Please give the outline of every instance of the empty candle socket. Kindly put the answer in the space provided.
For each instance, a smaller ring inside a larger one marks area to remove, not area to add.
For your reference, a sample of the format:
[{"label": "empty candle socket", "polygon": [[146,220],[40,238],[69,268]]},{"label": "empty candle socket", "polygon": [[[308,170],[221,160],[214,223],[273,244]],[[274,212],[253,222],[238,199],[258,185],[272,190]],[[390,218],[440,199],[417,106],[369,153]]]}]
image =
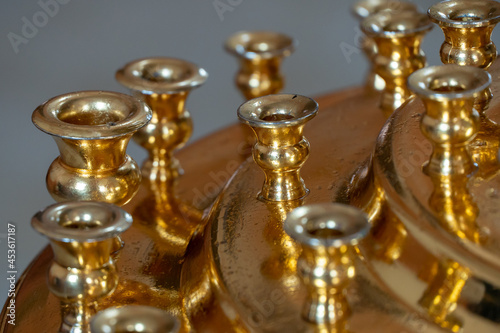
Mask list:
[{"label": "empty candle socket", "polygon": [[276,94],[253,99],[241,105],[238,110],[238,118],[252,128],[257,138],[257,142],[254,146],[253,151],[254,160],[264,172],[266,177],[262,190],[259,197],[266,200],[275,201],[284,201],[300,199],[306,196],[308,191],[300,175],[300,168],[305,162],[309,154],[309,143],[303,135],[303,129],[306,123],[317,115],[318,105],[313,99],[304,96],[289,94]]},{"label": "empty candle socket", "polygon": [[87,329],[89,319],[95,308],[98,300],[110,294],[116,287],[118,283],[118,276],[111,253],[116,237],[130,227],[132,223],[132,217],[127,213],[115,205],[100,202],[82,201],[60,203],[50,206],[43,211],[37,213],[32,220],[32,225],[35,230],[48,238],[54,253],[54,260],[48,271],[48,286],[50,291],[61,300],[63,310],[62,331],[69,331],[77,328],[83,330]]},{"label": "empty candle socket", "polygon": [[284,229],[302,248],[302,253],[298,259],[297,270],[304,283],[307,292],[307,296],[303,308],[302,316],[307,321],[318,325],[327,326],[332,332],[347,332],[350,309],[346,296],[346,291],[350,282],[355,277],[355,267],[353,247],[357,245],[368,233],[371,226],[366,215],[358,209],[348,205],[330,203],[305,206],[294,209],[287,217],[284,224]]},{"label": "empty candle socket", "polygon": [[130,96],[114,92],[94,91],[84,91],[61,95],[51,99],[37,108],[33,113],[32,120],[36,127],[53,137],[60,151],[60,156],[54,160],[48,171],[46,182],[48,191],[56,201],[88,200],[99,201],[122,205],[128,202],[137,192],[141,179],[140,171],[135,161],[126,154],[127,144],[134,133],[148,123],[151,118],[151,110],[145,104]]},{"label": "empty candle socket", "polygon": [[176,179],[182,172],[179,162],[173,157],[174,151],[182,147],[191,136],[193,127],[190,113],[185,108],[186,99],[191,91],[204,83],[209,75],[205,70],[192,63],[181,59],[157,57],[140,59],[128,63],[116,73],[116,79],[123,85],[131,90],[133,94],[151,107],[153,113],[151,122],[136,133],[133,139],[148,151],[148,158],[142,168],[143,177],[148,181],[153,192],[157,193],[161,196],[160,201],[165,201]]},{"label": "empty candle socket", "polygon": [[426,65],[426,57],[421,49],[421,45],[424,35],[432,28],[432,24],[426,15],[411,11],[384,11],[366,18],[362,24],[362,29],[365,34],[373,39],[378,49],[378,53],[374,60],[375,68],[375,72],[383,78],[386,84],[381,99],[380,106],[384,114],[388,117],[408,99],[412,94],[407,85],[407,79],[410,74]]},{"label": "empty candle socket", "polygon": [[226,40],[225,47],[226,51],[237,57],[240,63],[240,68],[235,78],[236,84],[243,95],[247,100],[271,94],[279,93],[284,87],[284,77],[281,73],[280,69],[283,58],[291,55],[294,51],[297,45],[297,41],[290,37],[280,33],[268,31],[241,31],[231,36]]},{"label": "empty candle socket", "polygon": [[[385,11],[411,11],[416,13],[417,9],[415,5],[409,2],[397,0],[362,0],[355,3],[352,8],[352,11],[355,17],[361,22],[372,15]],[[385,87],[385,81],[376,73],[374,64],[378,51],[377,46],[372,37],[364,35],[361,43],[362,49],[368,59],[370,67],[366,81],[366,88],[370,91],[383,91]]]},{"label": "empty candle socket", "polygon": [[434,191],[429,200],[429,204],[432,210],[437,213],[439,219],[445,229],[461,238],[467,239],[474,242],[481,242],[479,229],[476,223],[478,212],[477,206],[469,192],[467,184],[470,177],[477,169],[472,159],[467,146],[477,133],[479,121],[479,115],[473,108],[474,100],[483,90],[488,88],[491,82],[491,75],[479,68],[453,65],[425,67],[414,74],[408,79],[410,88],[424,103],[426,110],[421,119],[421,128],[423,133],[431,142],[433,146],[433,151],[428,162],[424,167],[424,171],[431,179],[434,184]]}]

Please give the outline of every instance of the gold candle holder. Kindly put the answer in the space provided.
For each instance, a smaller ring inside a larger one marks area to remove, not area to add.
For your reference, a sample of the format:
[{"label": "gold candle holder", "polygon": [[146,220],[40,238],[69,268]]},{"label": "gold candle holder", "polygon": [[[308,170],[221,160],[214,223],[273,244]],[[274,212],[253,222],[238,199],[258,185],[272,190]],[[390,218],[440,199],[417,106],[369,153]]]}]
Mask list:
[{"label": "gold candle holder", "polygon": [[302,246],[302,252],[298,260],[297,269],[307,290],[307,297],[303,309],[302,316],[307,321],[328,328],[328,332],[346,332],[350,313],[350,308],[345,293],[351,280],[355,275],[355,268],[353,247],[359,243],[368,233],[371,227],[367,217],[363,212],[351,206],[340,204],[329,203],[304,206],[295,209],[288,215],[284,225],[285,231],[297,242]]},{"label": "gold candle holder", "polygon": [[445,34],[445,40],[441,47],[440,54],[442,62],[446,64],[456,64],[464,66],[467,65],[487,69],[496,58],[497,54],[496,46],[491,39],[491,35],[494,28],[500,20],[500,3],[492,0],[452,0],[450,1],[442,1],[430,7],[428,13],[431,20],[438,24]]},{"label": "gold candle holder", "polygon": [[247,100],[271,94],[279,93],[283,89],[284,83],[284,78],[280,71],[281,63],[284,57],[291,55],[294,51],[297,45],[297,41],[289,36],[275,32],[265,31],[242,31],[231,36],[226,40],[225,47],[226,51],[236,56],[240,61],[240,69],[235,78],[236,84],[238,88]]},{"label": "gold candle holder", "polygon": [[238,118],[252,128],[257,138],[257,142],[254,146],[253,151],[254,160],[264,172],[266,177],[262,190],[259,195],[261,199],[273,201],[287,201],[300,199],[306,196],[308,191],[300,175],[300,169],[307,159],[309,152],[309,143],[303,135],[303,128],[307,122],[317,115],[318,105],[313,99],[304,96],[289,94],[276,94],[253,99],[241,105],[238,109]]},{"label": "gold candle holder", "polygon": [[128,305],[121,307],[115,307],[109,308],[100,312],[93,317],[91,321],[90,328],[90,333],[117,333],[126,332],[133,333],[137,332],[158,333],[175,333],[180,332],[180,322],[177,318],[162,310],[154,307],[141,305]]},{"label": "gold candle holder", "polygon": [[127,144],[134,133],[149,122],[151,118],[151,110],[145,104],[130,96],[114,92],[94,91],[84,91],[65,94],[53,98],[38,107],[33,113],[32,120],[36,127],[48,134],[52,135],[60,151],[60,155],[50,166],[46,179],[48,191],[56,201],[91,200],[123,205],[133,197],[139,188],[141,177],[140,171],[135,161],[126,154]]},{"label": "gold candle holder", "polygon": [[157,58],[148,58],[132,61],[116,72],[116,79],[124,86],[131,89],[132,93],[151,107],[153,113],[151,122],[136,133],[133,139],[148,151],[148,157],[142,168],[143,177],[148,181],[152,192],[159,196],[158,201],[165,202],[171,193],[174,182],[182,172],[179,162],[173,156],[174,151],[182,147],[187,141],[191,135],[193,126],[190,114],[185,107],[186,99],[191,91],[204,83],[209,75],[205,70],[192,63],[180,59],[159,57]]},{"label": "gold candle holder", "polygon": [[[355,3],[352,8],[352,11],[354,15],[360,22],[373,15],[383,11],[408,11],[417,12],[417,7],[413,4],[405,1],[395,0],[362,0]],[[370,91],[375,92],[385,90],[385,81],[376,73],[374,63],[376,57],[378,53],[377,45],[371,37],[364,35],[361,43],[362,49],[369,62],[370,67],[366,81],[366,88]]]},{"label": "gold candle holder", "polygon": [[476,220],[478,213],[478,209],[467,187],[468,179],[477,169],[472,159],[467,146],[477,133],[479,117],[477,111],[473,109],[474,99],[491,84],[491,76],[486,72],[478,68],[453,65],[426,67],[418,71],[409,77],[409,88],[424,101],[426,110],[421,120],[421,128],[423,133],[431,142],[433,146],[433,151],[429,161],[424,167],[424,171],[431,179],[434,184],[434,191],[429,200],[429,204],[432,210],[436,212],[444,228],[458,237],[479,243],[481,239]]},{"label": "gold candle holder", "polygon": [[47,281],[49,290],[60,299],[63,311],[63,316],[61,328],[61,332],[87,332],[90,316],[94,314],[98,301],[113,292],[118,283],[118,276],[111,253],[116,237],[132,225],[132,217],[120,208],[111,204],[99,202],[82,201],[55,204],[36,214],[31,222],[34,229],[48,238],[54,253],[54,260],[49,268]]},{"label": "gold candle holder", "polygon": [[[463,66],[473,66],[487,70],[497,57],[497,48],[491,39],[491,35],[496,25],[500,20],[500,5],[497,1],[455,0],[438,3],[429,8],[428,14],[431,19],[440,26],[446,37],[440,51],[441,60],[445,64],[457,64]],[[480,113],[480,125],[478,133],[470,144],[473,159],[479,166],[478,176],[486,178],[494,174],[499,170],[498,153],[500,149],[500,127],[496,123],[489,119],[485,112],[488,108],[492,95],[491,89],[487,88],[476,98],[474,108]]]},{"label": "gold candle holder", "polygon": [[362,22],[362,29],[365,34],[373,39],[378,49],[378,53],[374,60],[376,73],[382,77],[386,83],[384,92],[382,94],[380,106],[384,114],[388,117],[408,99],[412,94],[407,85],[407,79],[410,74],[426,65],[426,59],[424,54],[420,47],[425,33],[432,29],[432,24],[426,15],[410,11],[385,11],[371,16]]}]

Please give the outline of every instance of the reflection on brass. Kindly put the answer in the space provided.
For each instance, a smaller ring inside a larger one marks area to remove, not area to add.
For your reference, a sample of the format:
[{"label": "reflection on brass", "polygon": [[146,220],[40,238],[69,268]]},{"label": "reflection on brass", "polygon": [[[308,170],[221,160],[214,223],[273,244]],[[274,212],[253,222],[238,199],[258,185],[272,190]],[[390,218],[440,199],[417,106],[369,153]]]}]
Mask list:
[{"label": "reflection on brass", "polygon": [[151,118],[151,110],[143,103],[127,95],[111,92],[93,91],[71,93],[54,97],[37,108],[33,113],[32,120],[36,127],[53,136],[61,155],[53,161],[47,175],[47,187],[49,192],[56,201],[91,200],[107,202],[119,205],[123,205],[129,201],[138,190],[141,179],[141,175],[138,166],[126,153],[127,145],[133,133],[147,124]]},{"label": "reflection on brass", "polygon": [[[418,11],[415,5],[409,2],[397,0],[362,0],[357,2],[353,5],[352,10],[355,16],[360,22],[365,19],[381,11]],[[370,91],[383,91],[385,87],[385,82],[376,72],[373,63],[378,53],[377,46],[373,39],[371,37],[364,35],[361,44],[363,51],[369,62],[370,67],[366,82],[366,88]]]},{"label": "reflection on brass", "polygon": [[261,192],[259,196],[266,200],[275,201],[285,201],[301,199],[307,195],[308,191],[299,173],[309,154],[309,143],[303,135],[303,131],[305,124],[317,115],[318,105],[313,99],[304,96],[288,94],[277,94],[253,99],[241,105],[238,110],[238,118],[252,128],[257,138],[253,151],[254,160],[265,173],[266,179]]},{"label": "reflection on brass", "polygon": [[371,16],[364,20],[361,27],[364,33],[373,39],[378,49],[378,53],[374,61],[376,73],[382,77],[386,83],[384,91],[381,98],[381,102],[380,106],[385,115],[388,117],[412,95],[407,86],[407,79],[410,74],[426,65],[426,60],[423,52],[420,47],[424,35],[432,28],[432,24],[426,15],[410,11],[383,11],[379,13]]},{"label": "reflection on brass", "polygon": [[166,246],[168,244],[172,253],[183,253],[188,245],[189,240],[200,221],[200,213],[176,199],[175,186],[182,171],[180,164],[173,156],[174,151],[184,146],[192,132],[192,123],[190,114],[185,107],[186,100],[191,90],[201,86],[209,76],[205,70],[192,63],[180,59],[159,57],[135,60],[127,64],[116,73],[116,79],[125,86],[131,89],[132,93],[151,107],[153,114],[151,122],[135,134],[134,140],[148,151],[148,158],[141,169],[148,195],[134,211],[133,215],[138,224],[144,227],[145,231],[159,235]]},{"label": "reflection on brass", "polygon": [[296,245],[288,234],[283,230],[283,224],[288,214],[294,209],[304,204],[302,200],[295,200],[293,201],[271,201],[265,202],[268,208],[271,216],[264,229],[263,237],[269,244],[272,249],[272,254],[262,263],[261,272],[264,276],[277,280],[282,279],[293,279],[297,268],[297,261],[300,252]]},{"label": "reflection on brass", "polygon": [[307,297],[303,309],[302,315],[304,319],[312,323],[326,325],[333,332],[346,332],[351,311],[345,295],[349,283],[355,274],[354,256],[353,247],[358,244],[361,239],[366,236],[370,228],[366,215],[357,209],[343,204],[319,204],[299,207],[291,212],[285,221],[285,230],[296,242],[302,246],[302,253],[299,258],[297,270],[302,279],[307,290]]},{"label": "reflection on brass", "polygon": [[90,333],[109,333],[132,332],[165,333],[176,333],[180,331],[180,324],[178,319],[167,313],[157,308],[149,306],[132,305],[128,305],[123,307],[113,307],[100,312],[92,318],[90,328]]},{"label": "reflection on brass", "polygon": [[463,267],[457,262],[448,261],[440,265],[435,275],[419,302],[421,306],[426,309],[433,320],[441,326],[453,332],[460,332],[464,324],[455,316],[452,313],[456,310],[457,304],[465,284],[469,277],[470,272],[467,268]]},{"label": "reflection on brass", "polygon": [[48,238],[54,253],[54,260],[48,272],[48,286],[51,292],[60,299],[63,317],[60,332],[88,332],[89,319],[93,314],[100,299],[113,292],[119,282],[115,264],[111,256],[111,252],[116,237],[131,226],[132,218],[129,214],[117,207],[109,203],[87,202],[70,202],[55,204],[36,214],[32,220],[32,226],[39,232]]},{"label": "reflection on brass", "polygon": [[384,203],[380,217],[373,222],[372,235],[374,241],[373,246],[374,254],[382,261],[389,263],[396,261],[401,256],[408,233],[404,225],[394,213],[390,209],[388,205]]},{"label": "reflection on brass", "polygon": [[424,171],[431,179],[434,185],[434,191],[429,200],[430,207],[437,213],[444,228],[461,238],[480,243],[481,239],[480,231],[476,221],[478,214],[478,208],[471,195],[468,188],[468,179],[475,172],[476,167],[468,151],[467,146],[477,133],[479,116],[473,108],[474,99],[491,84],[491,77],[488,73],[478,68],[453,65],[427,67],[413,74],[409,79],[409,86],[424,102],[426,110],[421,120],[421,130],[433,145],[433,151],[429,161],[425,166]]},{"label": "reflection on brass", "polygon": [[283,58],[291,55],[294,51],[297,45],[297,41],[286,35],[274,32],[266,31],[241,31],[231,36],[226,40],[225,47],[226,51],[237,57],[240,61],[240,69],[235,78],[237,86],[243,95],[247,100],[271,94],[279,93],[283,89],[284,83],[284,78],[280,71],[281,62]]},{"label": "reflection on brass", "polygon": [[[440,26],[446,36],[441,48],[441,61],[446,64],[457,64],[463,66],[474,66],[487,70],[497,57],[497,48],[491,39],[491,35],[496,25],[500,20],[500,3],[496,1],[484,0],[456,0],[438,3],[431,7],[428,12],[430,18]],[[479,165],[478,176],[487,178],[495,174],[500,168],[498,160],[498,153],[500,149],[500,127],[487,116],[485,112],[488,108],[492,97],[491,89],[487,88],[476,98],[474,108],[480,113],[480,124],[478,134],[470,144],[473,160]]]},{"label": "reflection on brass", "polygon": [[377,259],[389,264],[399,259],[403,251],[407,239],[408,233],[404,225],[397,216],[391,209],[388,203],[383,189],[373,175],[372,161],[370,157],[350,178],[349,183],[353,192],[345,191],[342,197],[337,197],[335,201],[346,203],[358,207],[366,213],[372,226],[370,237],[370,250]]}]

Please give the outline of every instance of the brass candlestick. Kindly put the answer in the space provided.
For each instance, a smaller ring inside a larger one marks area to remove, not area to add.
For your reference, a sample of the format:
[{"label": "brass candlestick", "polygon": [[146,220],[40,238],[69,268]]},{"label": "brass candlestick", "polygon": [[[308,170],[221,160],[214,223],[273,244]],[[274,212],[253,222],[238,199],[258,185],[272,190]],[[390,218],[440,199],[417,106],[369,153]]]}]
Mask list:
[{"label": "brass candlestick", "polygon": [[299,173],[309,154],[309,143],[303,135],[303,129],[306,123],[317,115],[318,105],[313,99],[303,96],[288,94],[278,94],[253,99],[241,105],[238,109],[238,118],[252,128],[257,138],[257,142],[253,149],[253,156],[255,161],[262,169],[267,177],[259,196],[263,199],[273,201],[286,201],[300,199],[306,195],[308,191]]},{"label": "brass candlestick", "polygon": [[[491,39],[491,35],[496,25],[500,20],[500,5],[497,1],[453,0],[438,3],[429,8],[428,14],[431,19],[440,26],[445,35],[445,40],[442,45],[440,52],[441,59],[444,64],[457,64],[463,66],[473,66],[487,70],[497,57],[497,48]],[[490,88],[486,88],[475,100],[474,107],[480,114],[480,124],[478,133],[470,145],[473,159],[479,166],[478,176],[487,178],[496,173],[500,168],[498,160],[498,153],[500,149],[500,127],[487,116],[486,111],[493,96]]]},{"label": "brass candlestick", "polygon": [[137,191],[141,180],[140,171],[135,161],[126,154],[127,144],[134,133],[149,122],[151,118],[151,110],[145,104],[130,96],[114,92],[92,91],[84,91],[65,94],[55,97],[38,107],[33,113],[32,120],[36,127],[53,136],[61,154],[54,161],[47,172],[47,187],[49,192],[56,201],[91,200],[123,205],[129,201]]},{"label": "brass candlestick", "polygon": [[450,1],[442,1],[430,7],[428,11],[429,17],[440,26],[445,35],[445,40],[441,47],[440,54],[442,62],[446,64],[452,63],[464,66],[467,65],[487,69],[496,58],[497,56],[496,48],[491,39],[491,35],[494,28],[500,20],[500,3],[492,0],[452,0]]},{"label": "brass candlestick", "polygon": [[178,319],[166,312],[157,308],[149,306],[133,305],[125,305],[127,306],[109,308],[96,314],[92,319],[90,326],[90,333],[115,333],[128,332],[132,333],[137,332],[160,333],[175,333],[180,332],[180,323]]},{"label": "brass candlestick", "polygon": [[132,93],[151,107],[153,114],[151,122],[145,127],[139,130],[134,137],[135,141],[148,151],[148,158],[141,167],[145,186],[148,190],[148,194],[134,210],[133,214],[138,226],[143,227],[144,231],[160,237],[172,254],[183,254],[193,233],[199,225],[201,213],[177,199],[175,188],[178,178],[182,173],[181,165],[174,156],[174,152],[185,144],[191,135],[193,126],[190,113],[185,107],[186,100],[191,90],[201,86],[206,80],[208,76],[206,71],[194,64],[184,60],[172,58],[157,57],[141,59],[130,62],[116,72],[116,79],[123,85],[131,89]]},{"label": "brass candlestick", "polygon": [[380,107],[386,116],[388,117],[412,95],[407,86],[407,79],[410,74],[426,65],[426,61],[425,56],[420,47],[424,35],[432,28],[432,24],[426,15],[409,11],[396,12],[390,11],[385,11],[371,16],[362,22],[362,29],[365,34],[372,38],[377,46],[378,54],[375,59],[375,71],[383,78],[386,83],[385,89],[382,95]]},{"label": "brass candlestick", "polygon": [[225,49],[230,53],[236,56],[240,61],[240,69],[235,78],[236,84],[239,89],[247,100],[271,94],[279,93],[283,89],[284,83],[284,78],[280,71],[281,63],[284,57],[291,55],[297,46],[297,41],[286,35],[274,32],[266,31],[243,31],[230,36],[225,43]]},{"label": "brass candlestick", "polygon": [[84,202],[70,202],[55,204],[36,214],[32,220],[32,225],[35,230],[48,238],[54,253],[54,259],[49,269],[47,278],[49,290],[60,299],[63,311],[63,317],[60,332],[87,332],[90,316],[94,314],[98,301],[112,292],[118,284],[118,277],[111,253],[116,237],[131,226],[132,220],[130,215],[116,206],[107,203],[86,201]]},{"label": "brass candlestick", "polygon": [[180,59],[170,58],[144,58],[129,63],[116,72],[116,78],[121,84],[130,89],[134,95],[142,100],[151,107],[153,114],[152,119],[148,126],[140,129],[133,139],[148,151],[148,157],[142,168],[143,177],[148,181],[152,192],[159,196],[158,201],[163,203],[167,201],[167,196],[172,195],[172,188],[175,181],[182,171],[178,162],[173,156],[174,151],[182,147],[192,134],[192,122],[190,114],[185,107],[186,99],[191,91],[204,83],[209,75],[205,70],[192,63]]},{"label": "brass candlestick", "polygon": [[350,281],[355,275],[354,253],[352,247],[368,234],[370,227],[367,217],[363,212],[353,207],[341,204],[318,204],[296,208],[288,215],[284,225],[285,231],[297,242],[302,246],[302,253],[298,259],[297,270],[303,281],[308,293],[303,309],[302,316],[306,321],[326,327],[328,332],[346,332],[350,313],[350,308],[345,293]]},{"label": "brass candlestick", "polygon": [[429,200],[430,207],[436,212],[444,228],[458,237],[479,243],[481,239],[479,229],[476,223],[478,209],[467,187],[468,179],[475,172],[476,167],[468,151],[467,146],[477,133],[479,117],[478,113],[473,109],[474,99],[491,84],[491,76],[486,72],[478,68],[453,65],[426,67],[413,74],[409,79],[409,86],[424,102],[426,109],[421,121],[421,128],[424,134],[431,142],[433,146],[433,151],[429,161],[425,166],[424,171],[431,179],[434,184],[434,191]]},{"label": "brass candlestick", "polygon": [[[417,7],[413,4],[405,1],[395,0],[362,0],[355,3],[352,8],[352,11],[355,17],[361,22],[367,18],[382,11],[410,11],[417,12]],[[371,37],[364,35],[361,43],[363,52],[369,61],[370,68],[366,80],[366,87],[370,92],[383,91],[385,87],[385,81],[376,73],[374,64],[378,51],[377,45]]]}]

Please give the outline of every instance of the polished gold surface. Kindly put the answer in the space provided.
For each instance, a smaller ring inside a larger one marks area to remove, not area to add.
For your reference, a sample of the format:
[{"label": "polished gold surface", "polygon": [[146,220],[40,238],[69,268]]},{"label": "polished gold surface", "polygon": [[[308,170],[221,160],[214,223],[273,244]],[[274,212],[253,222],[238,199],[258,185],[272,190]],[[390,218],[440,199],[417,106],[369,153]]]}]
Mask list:
[{"label": "polished gold surface", "polygon": [[116,237],[132,225],[132,216],[112,204],[93,202],[67,202],[53,205],[33,216],[32,225],[37,231],[49,238],[54,255],[54,260],[48,271],[47,280],[48,288],[61,302],[61,326],[58,332],[89,332],[89,319],[94,313],[98,302],[114,291],[118,284],[118,277],[115,264],[111,255]]},{"label": "polished gold surface", "polygon": [[[398,0],[362,0],[355,3],[352,7],[352,11],[356,18],[361,22],[370,16],[382,11],[412,11],[417,12],[417,9],[415,5],[409,2]],[[373,63],[378,53],[377,45],[371,37],[365,35],[361,43],[363,51],[369,62],[370,66],[366,81],[366,88],[372,91],[383,91],[385,87],[385,82],[376,72]]]},{"label": "polished gold surface", "polygon": [[407,79],[410,74],[426,65],[426,59],[420,47],[424,36],[433,26],[426,15],[412,11],[383,11],[365,19],[362,23],[361,27],[364,33],[373,39],[378,51],[374,59],[375,71],[385,82],[385,87],[382,94],[380,106],[387,118],[391,113],[399,107],[412,95],[407,86]]},{"label": "polished gold surface", "polygon": [[[253,151],[248,143],[252,137],[247,126],[233,125],[175,153],[186,172],[182,178],[173,173],[164,191],[152,185],[150,175],[143,180],[135,197],[123,208],[132,214],[135,223],[121,235],[125,245],[118,251],[108,239],[106,249],[75,253],[76,235],[69,255],[60,255],[67,245],[45,249],[18,281],[16,298],[18,322],[14,326],[1,322],[0,332],[38,332],[42,321],[46,332],[82,327],[73,323],[88,322],[87,314],[130,305],[152,305],[179,319],[181,332],[285,332],[432,333],[497,333],[500,327],[500,263],[498,194],[500,175],[492,168],[486,173],[476,172],[474,152],[499,156],[494,146],[475,146],[470,143],[478,131],[477,98],[488,87],[490,76],[482,69],[449,65],[420,70],[410,78],[410,86],[417,96],[409,97],[394,112],[383,114],[378,107],[379,96],[366,86],[317,98],[321,110],[312,99],[297,95],[270,95],[246,102],[239,110],[239,117],[251,127],[258,139]],[[407,91],[403,78],[424,64],[419,49],[422,33],[429,29],[428,21],[418,14],[400,14],[390,11],[376,14],[364,22],[392,15],[399,18],[369,25],[385,37],[387,47],[377,56],[378,66],[396,69],[388,84]],[[89,311],[77,300],[74,307],[61,306],[60,293],[45,278],[54,258],[69,267],[85,262],[97,270],[109,258],[115,271],[100,275],[110,277],[93,294],[97,300]],[[183,95],[175,87],[177,80],[189,80],[183,71],[156,69],[136,72],[131,81],[145,80],[159,89],[157,95]],[[481,110],[492,122],[500,119],[499,88],[500,63],[494,61],[488,69],[492,76],[490,106]],[[77,123],[63,134],[101,131],[101,113],[85,117],[86,106],[66,119],[96,119],[96,123]],[[167,121],[178,122],[174,115],[182,113],[185,97],[147,100],[156,110],[172,102]],[[261,185],[275,176],[279,186],[270,191]],[[168,160],[177,145],[152,147],[163,149]],[[132,90],[149,96],[155,93],[132,86]],[[478,10],[471,1],[465,18]],[[70,231],[82,234],[81,243],[90,229]],[[353,205],[366,213],[342,206],[338,203]],[[313,213],[325,205],[336,209]],[[120,104],[118,115],[129,109]],[[173,170],[172,163],[161,166]],[[173,83],[162,82],[167,76]],[[97,216],[91,208],[87,212]]]},{"label": "polished gold surface", "polygon": [[60,155],[50,166],[47,176],[47,189],[56,201],[81,200],[89,200],[102,201],[122,205],[128,202],[136,193],[140,185],[141,175],[138,166],[126,153],[126,148],[132,134],[147,124],[151,118],[151,110],[143,103],[127,95],[112,92],[94,91],[85,91],[66,94],[55,97],[38,107],[34,112],[32,118],[33,122],[40,130],[52,135],[60,151]]},{"label": "polished gold surface", "polygon": [[117,307],[109,308],[96,314],[91,320],[90,329],[91,333],[137,333],[141,332],[154,333],[178,333],[180,329],[180,323],[178,319],[159,309],[149,306],[130,305],[122,307]]},{"label": "polished gold surface", "polygon": [[282,60],[293,53],[297,45],[297,41],[287,35],[279,33],[267,31],[241,31],[231,36],[226,40],[225,47],[226,51],[237,57],[240,63],[240,68],[235,78],[236,84],[243,95],[246,99],[250,99],[272,94],[280,93],[284,86],[284,76],[280,73],[280,68]]},{"label": "polished gold surface", "polygon": [[307,159],[309,152],[309,143],[303,135],[303,130],[306,123],[317,115],[318,105],[313,99],[303,96],[288,94],[278,94],[253,99],[241,105],[238,110],[238,118],[252,128],[257,138],[257,142],[254,146],[253,151],[254,160],[264,171],[266,178],[259,197],[265,200],[278,201],[299,200],[306,196],[308,191],[300,175],[300,169]]},{"label": "polished gold surface", "polygon": [[355,275],[355,268],[354,263],[355,253],[353,247],[368,234],[370,227],[367,217],[363,212],[347,205],[339,204],[301,206],[289,213],[284,223],[284,230],[303,248],[297,263],[297,270],[308,292],[302,313],[303,318],[314,324],[321,324],[332,332],[346,332],[351,311],[345,295],[346,288]]}]

